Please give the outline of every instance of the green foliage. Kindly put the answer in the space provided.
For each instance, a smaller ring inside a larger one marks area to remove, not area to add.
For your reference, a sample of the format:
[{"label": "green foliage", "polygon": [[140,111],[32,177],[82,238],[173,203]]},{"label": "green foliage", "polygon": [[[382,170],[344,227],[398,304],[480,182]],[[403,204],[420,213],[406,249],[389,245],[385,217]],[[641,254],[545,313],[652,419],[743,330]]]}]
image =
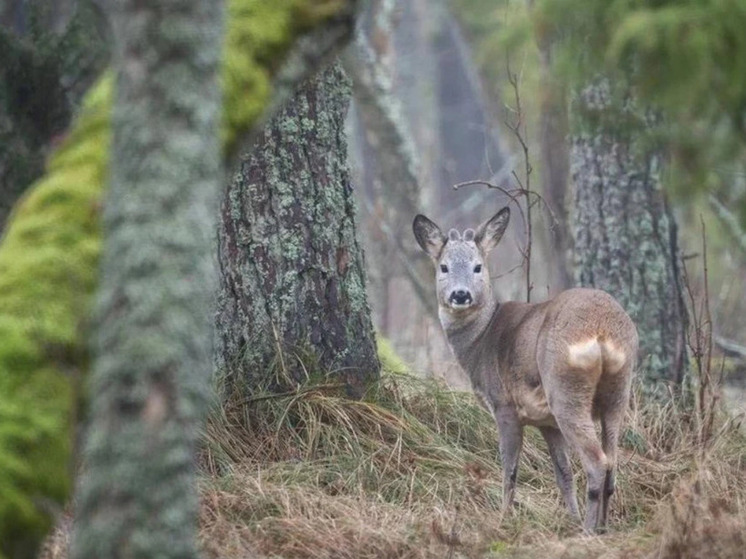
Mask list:
[{"label": "green foliage", "polygon": [[[92,298],[97,282],[100,241],[100,208],[108,166],[113,76],[105,75],[87,95],[80,114],[64,142],[47,164],[47,174],[31,187],[13,211],[0,247],[0,555],[29,556],[50,524],[50,503],[63,503],[70,488],[71,445],[74,415],[79,403],[75,388],[78,377],[86,372],[86,330]],[[328,1],[278,0],[270,4],[259,0],[234,0],[230,2],[223,80],[225,118],[222,135],[227,152],[239,136],[253,125],[270,98],[272,77],[296,36],[344,7],[346,2]]]},{"label": "green foliage", "polygon": [[[498,98],[506,99],[504,84],[505,57],[509,54],[513,57],[513,69],[523,71],[528,78],[522,90],[529,119],[534,111],[532,97],[548,94],[539,90],[531,77],[536,73],[538,61],[533,54],[536,44],[551,44],[551,72],[571,88],[581,87],[601,75],[608,77],[620,109],[613,114],[604,116],[604,123],[627,129],[649,145],[655,142],[669,157],[670,164],[665,186],[686,198],[704,190],[714,191],[739,214],[741,225],[746,229],[746,189],[733,178],[744,173],[743,155],[746,148],[746,33],[746,4],[738,0],[574,0],[567,2],[544,0],[530,3],[507,0],[492,3],[485,0],[450,0],[474,42],[477,60]],[[661,117],[653,128],[647,123],[626,119],[630,91],[647,107]],[[514,60],[525,52],[525,68]]]},{"label": "green foliage", "polygon": [[[50,161],[48,174],[31,189],[14,210],[0,250],[0,419],[0,496],[0,551],[14,555],[27,555],[48,526],[48,516],[37,505],[46,500],[63,501],[70,487],[70,454],[72,435],[70,420],[75,408],[73,387],[84,363],[79,357],[86,347],[81,335],[95,283],[99,246],[99,197],[106,170],[106,157],[109,141],[108,101],[111,96],[112,79],[106,76],[90,94],[75,128],[66,142]],[[29,549],[19,549],[17,538],[29,544]]]},{"label": "green foliage", "polygon": [[[28,555],[27,549],[34,549],[29,544],[43,535],[45,526],[41,521],[33,499],[43,496],[60,500],[64,495],[66,477],[60,473],[60,463],[64,464],[67,448],[67,441],[56,441],[57,427],[52,420],[53,412],[43,403],[29,410],[28,399],[19,399],[13,402],[0,400],[0,516],[3,520],[0,556],[22,557]],[[28,466],[31,461],[38,463],[33,470]],[[57,395],[46,394],[47,399],[53,400]]]},{"label": "green foliage", "polygon": [[221,136],[227,152],[232,151],[239,136],[248,130],[260,116],[270,100],[272,89],[272,77],[279,67],[284,55],[295,38],[344,8],[347,2],[343,0],[276,0],[272,2],[264,2],[260,0],[233,0],[228,3],[228,15],[222,77],[223,83],[223,122]]},{"label": "green foliage", "polygon": [[562,42],[557,64],[569,79],[582,84],[599,73],[624,77],[641,100],[663,116],[661,138],[673,165],[667,184],[676,192],[688,195],[706,188],[720,191],[722,197],[736,204],[742,226],[746,227],[746,191],[733,187],[733,178],[722,171],[743,170],[742,162],[746,139],[746,36],[742,31],[746,25],[746,4],[737,0],[629,0],[578,2],[577,8],[545,0],[537,5],[536,17],[557,29]]}]

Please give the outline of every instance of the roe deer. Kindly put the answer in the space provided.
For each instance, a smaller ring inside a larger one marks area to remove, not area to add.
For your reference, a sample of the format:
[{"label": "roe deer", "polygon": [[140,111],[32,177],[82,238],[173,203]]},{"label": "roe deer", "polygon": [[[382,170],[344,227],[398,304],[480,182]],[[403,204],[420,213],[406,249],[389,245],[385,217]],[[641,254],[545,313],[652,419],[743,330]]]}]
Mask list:
[{"label": "roe deer", "polygon": [[[458,362],[469,376],[474,391],[481,395],[493,415],[498,427],[500,452],[504,469],[503,506],[509,508],[513,502],[523,427],[529,425],[538,427],[547,443],[558,485],[566,505],[573,516],[579,517],[572,472],[566,451],[567,444],[578,453],[587,476],[588,502],[584,526],[586,531],[600,530],[605,526],[609,499],[613,492],[618,439],[630,392],[633,369],[637,361],[638,337],[634,323],[614,298],[601,290],[580,288],[566,290],[551,300],[542,303],[498,302],[494,298],[486,262],[489,251],[498,244],[509,222],[510,212],[506,206],[475,231],[468,228],[462,235],[453,228],[446,237],[434,222],[418,214],[413,223],[414,234],[420,246],[436,263],[437,294],[440,320]],[[599,441],[593,419],[600,419],[602,433]]]}]

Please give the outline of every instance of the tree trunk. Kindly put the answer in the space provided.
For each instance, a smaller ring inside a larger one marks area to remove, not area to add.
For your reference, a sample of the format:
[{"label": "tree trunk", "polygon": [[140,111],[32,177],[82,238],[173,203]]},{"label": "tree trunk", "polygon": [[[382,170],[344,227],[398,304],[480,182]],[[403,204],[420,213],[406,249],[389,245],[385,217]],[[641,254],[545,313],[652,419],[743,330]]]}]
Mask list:
[{"label": "tree trunk", "polygon": [[339,65],[335,64],[305,83],[281,112],[274,117],[228,189],[222,205],[218,237],[221,274],[217,318],[217,365],[232,387],[238,380],[250,388],[269,385],[273,389],[302,380],[309,365],[341,378],[351,395],[361,395],[367,381],[378,376],[379,366],[366,294],[362,252],[355,235],[355,214],[348,168],[344,120],[350,98],[350,84]]},{"label": "tree trunk", "polygon": [[108,59],[108,49],[100,31],[99,13],[91,0],[79,0],[72,5],[49,0],[34,2],[13,0],[4,4],[0,10],[0,235],[12,206],[29,185],[43,173],[46,157],[57,139],[63,134],[83,95]]},{"label": "tree trunk", "polygon": [[221,96],[217,78],[222,44],[222,3],[197,0],[166,0],[147,2],[127,0],[112,5],[117,85],[112,120],[111,184],[104,207],[104,244],[93,367],[90,429],[86,446],[86,468],[80,480],[72,558],[196,557],[197,501],[194,450],[198,426],[205,407],[211,361],[211,303],[214,285],[213,236],[222,161],[218,133]]},{"label": "tree trunk", "polygon": [[[410,242],[412,217],[422,211],[418,175],[418,161],[399,99],[392,92],[393,53],[392,38],[396,5],[390,2],[377,1],[371,3],[362,18],[355,51],[349,51],[345,60],[346,69],[353,79],[353,92],[362,133],[360,137],[362,152],[367,156],[360,162],[370,197],[368,211],[362,213],[370,224],[368,231],[378,244],[371,260],[371,251],[366,249],[369,267],[372,263],[377,277],[369,277],[370,285],[376,285],[384,300],[391,285],[401,276],[409,281],[399,291],[406,291],[410,302],[413,294],[420,301],[415,314],[420,315],[423,307],[433,320],[437,320],[437,307],[431,293],[432,265],[426,255]],[[384,325],[378,324],[386,335],[392,334]]]},{"label": "tree trunk", "polygon": [[682,384],[686,368],[685,336],[687,319],[683,298],[676,224],[660,185],[660,157],[652,150],[646,150],[631,138],[639,138],[643,132],[640,126],[650,124],[652,118],[642,115],[628,95],[621,111],[612,101],[608,82],[602,81],[587,87],[578,96],[575,107],[582,115],[581,131],[573,137],[571,151],[571,175],[574,186],[575,216],[573,228],[576,282],[580,285],[596,287],[610,292],[629,313],[638,327],[641,353],[640,370],[646,389],[659,393],[663,383]]},{"label": "tree trunk", "polygon": [[541,191],[556,220],[551,223],[549,235],[549,258],[552,268],[550,276],[553,280],[555,293],[571,287],[571,280],[569,256],[570,248],[570,237],[567,204],[567,190],[569,170],[569,151],[566,139],[569,131],[565,85],[554,74],[552,58],[555,38],[542,28],[543,33],[537,33],[536,40],[539,51],[541,85],[539,127],[539,145],[541,169]]}]

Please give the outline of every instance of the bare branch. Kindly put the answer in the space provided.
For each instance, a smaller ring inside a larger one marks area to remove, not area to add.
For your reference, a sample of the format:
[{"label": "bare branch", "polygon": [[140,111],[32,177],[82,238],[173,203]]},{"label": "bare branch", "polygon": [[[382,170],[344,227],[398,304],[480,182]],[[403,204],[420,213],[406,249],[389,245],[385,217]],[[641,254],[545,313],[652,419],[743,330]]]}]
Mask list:
[{"label": "bare branch", "polygon": [[526,211],[525,227],[527,239],[525,252],[526,272],[526,301],[530,302],[533,286],[531,282],[531,259],[533,240],[532,221],[531,210],[533,205],[530,200],[531,186],[531,174],[533,170],[530,160],[530,150],[527,142],[523,108],[521,101],[519,76],[511,71],[510,64],[510,56],[507,60],[507,68],[508,80],[512,87],[514,94],[515,110],[514,108],[515,120],[511,123],[506,120],[506,124],[513,133],[522,148],[524,165],[524,174],[525,186],[514,170],[512,174],[520,188],[521,192],[525,199]]},{"label": "bare branch", "polygon": [[[531,293],[533,286],[531,280],[531,261],[533,238],[532,209],[538,202],[547,210],[552,219],[552,228],[557,222],[556,217],[549,206],[540,194],[531,190],[531,176],[533,169],[530,160],[530,151],[526,136],[524,116],[520,93],[520,77],[510,69],[510,58],[508,58],[507,65],[508,80],[514,91],[515,107],[506,106],[506,110],[515,116],[512,120],[506,119],[505,123],[516,138],[522,149],[524,168],[524,177],[523,181],[516,171],[512,169],[511,174],[518,187],[514,189],[508,189],[484,180],[473,180],[461,182],[453,185],[455,190],[468,186],[481,185],[498,190],[509,197],[510,201],[516,204],[520,212],[526,235],[526,243],[524,247],[518,247],[526,269],[525,279],[526,293],[526,301],[530,303]],[[525,208],[520,202],[521,198],[524,202]]]},{"label": "bare branch", "polygon": [[697,385],[695,406],[696,412],[698,448],[698,458],[703,461],[716,436],[713,430],[717,404],[719,400],[719,389],[722,382],[724,368],[722,364],[717,375],[713,374],[712,367],[712,348],[713,342],[712,321],[709,303],[709,289],[706,230],[702,216],[700,215],[702,232],[703,292],[698,302],[690,282],[686,265],[682,266],[684,285],[687,293],[692,320],[687,342],[692,353],[695,367]]}]

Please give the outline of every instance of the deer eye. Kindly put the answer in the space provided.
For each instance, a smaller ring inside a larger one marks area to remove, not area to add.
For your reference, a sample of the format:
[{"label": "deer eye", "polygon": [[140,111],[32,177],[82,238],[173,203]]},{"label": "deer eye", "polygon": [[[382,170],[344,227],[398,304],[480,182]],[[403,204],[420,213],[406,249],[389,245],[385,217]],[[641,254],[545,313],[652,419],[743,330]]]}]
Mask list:
[{"label": "deer eye", "polygon": [[444,273],[448,273],[448,269],[447,265],[443,264],[441,264],[440,267],[441,272]]},{"label": "deer eye", "polygon": [[477,274],[481,273],[482,269],[482,265],[480,264],[478,264],[474,267],[473,271],[476,275]]}]

